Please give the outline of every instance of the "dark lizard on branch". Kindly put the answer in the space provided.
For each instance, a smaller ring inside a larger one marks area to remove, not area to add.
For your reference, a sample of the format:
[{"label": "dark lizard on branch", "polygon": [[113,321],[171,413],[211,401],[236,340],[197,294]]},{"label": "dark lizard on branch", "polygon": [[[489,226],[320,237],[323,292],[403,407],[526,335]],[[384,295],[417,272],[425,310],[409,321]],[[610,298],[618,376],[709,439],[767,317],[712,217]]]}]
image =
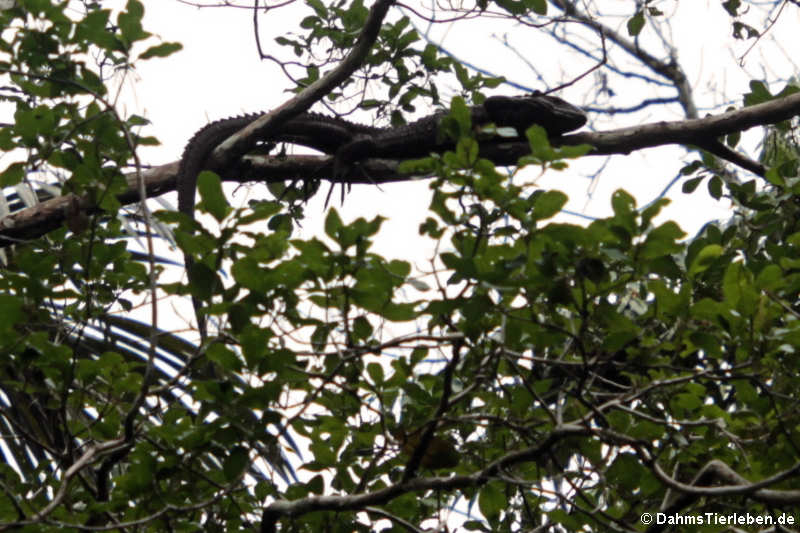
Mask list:
[{"label": "dark lizard on branch", "polygon": [[[453,140],[440,136],[439,125],[447,112],[441,111],[400,127],[376,128],[314,113],[303,113],[288,121],[278,133],[262,141],[300,144],[334,156],[338,167],[349,167],[363,159],[372,158],[405,159],[423,157],[432,152],[444,151],[453,147]],[[531,95],[513,96],[489,96],[482,105],[471,106],[470,110],[473,128],[492,124],[499,127],[513,127],[521,138],[528,126],[541,125],[552,138],[585,125],[586,115],[582,110],[557,97],[535,93]],[[193,219],[197,178],[200,171],[209,167],[209,156],[219,144],[257,119],[262,114],[250,114],[217,121],[209,124],[195,133],[184,150],[177,175],[178,210]],[[198,326],[202,339],[206,337],[205,322],[198,317]],[[192,268],[191,258],[185,257],[187,271]],[[200,306],[194,301],[196,312]]]},{"label": "dark lizard on branch", "polygon": [[[498,127],[511,127],[516,129],[518,137],[523,137],[525,130],[534,125],[538,125],[544,128],[550,137],[554,138],[583,126],[587,120],[585,112],[560,98],[546,95],[535,94],[520,96],[489,96],[482,105],[469,107],[473,128],[493,124]],[[433,152],[439,152],[453,148],[453,140],[440,135],[439,128],[442,118],[447,115],[448,111],[440,111],[409,124],[393,128],[384,128],[379,134],[369,136],[359,135],[351,142],[341,147],[336,153],[336,158],[345,163],[349,163],[369,158],[404,159],[423,157]]]}]

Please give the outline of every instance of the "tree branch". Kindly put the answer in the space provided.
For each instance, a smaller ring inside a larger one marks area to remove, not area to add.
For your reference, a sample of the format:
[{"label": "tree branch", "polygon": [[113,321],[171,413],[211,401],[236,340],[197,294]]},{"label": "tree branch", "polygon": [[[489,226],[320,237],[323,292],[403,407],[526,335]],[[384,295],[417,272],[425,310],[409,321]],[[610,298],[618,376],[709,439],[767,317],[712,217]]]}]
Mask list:
[{"label": "tree branch", "polygon": [[285,122],[301,113],[310,109],[312,105],[326,96],[335,88],[351,76],[364,62],[377,37],[384,18],[395,0],[378,0],[371,8],[365,24],[355,44],[348,54],[335,68],[307,87],[294,97],[251,123],[242,130],[217,146],[209,158],[209,165],[213,168],[223,168],[246,153],[261,139],[268,138],[272,132],[278,131]]},{"label": "tree branch", "polygon": [[660,122],[595,133],[577,133],[563,137],[564,144],[574,144],[587,143],[594,147],[593,154],[629,153],[634,150],[668,144],[692,144],[700,146],[728,134],[747,130],[755,126],[778,123],[800,114],[800,92],[786,97],[708,117],[680,121]]},{"label": "tree branch", "polygon": [[[687,507],[703,496],[720,496],[741,494],[760,502],[780,507],[785,506],[794,506],[800,503],[800,490],[777,490],[764,488],[796,475],[800,468],[800,463],[795,463],[791,468],[759,482],[751,483],[722,461],[715,459],[708,462],[688,485],[674,479],[662,470],[656,462],[652,463],[653,471],[657,478],[669,487],[683,493],[660,511],[666,514],[674,514]],[[662,531],[669,524],[659,524],[655,523],[647,529],[647,533],[656,533]],[[716,487],[709,486],[716,481],[726,482],[728,486]]]},{"label": "tree branch", "polygon": [[663,61],[641,48],[638,42],[630,40],[619,33],[612,28],[599,22],[594,18],[578,10],[576,3],[569,0],[550,0],[554,5],[572,18],[593,29],[604,34],[610,40],[616,44],[630,55],[638,60],[652,71],[669,80],[678,91],[678,99],[688,118],[697,118],[697,110],[692,98],[692,91],[686,76],[682,69],[675,59],[671,58],[670,62]]},{"label": "tree branch", "polygon": [[[738,155],[732,156],[729,149],[720,150],[718,138],[728,134],[747,130],[755,126],[777,123],[800,114],[800,92],[786,97],[708,117],[681,121],[659,122],[600,132],[584,132],[567,135],[553,142],[557,145],[589,144],[594,148],[588,155],[628,154],[636,150],[671,144],[694,145],[712,152],[756,174],[763,175],[763,166]],[[333,156],[298,155],[294,156],[247,156],[242,162],[236,161],[219,171],[224,180],[239,182],[256,181],[273,182],[294,179],[322,178],[338,182],[376,184],[408,180],[412,176],[398,172],[398,161],[379,159],[367,159],[351,167],[349,175],[333,178]],[[19,211],[0,220],[0,248],[40,236],[62,225],[72,204],[72,196],[63,196],[46,201],[34,207]],[[500,166],[514,165],[521,156],[529,154],[529,144],[520,141],[510,142],[499,138],[482,143],[480,155]],[[149,198],[174,190],[178,163],[174,162],[144,171],[142,175]],[[140,200],[132,176],[129,190],[118,197],[122,204],[131,204]],[[96,208],[86,198],[79,201],[80,208],[90,212]]]},{"label": "tree branch", "polygon": [[463,338],[455,338],[452,342],[452,359],[446,366],[443,374],[442,387],[443,391],[436,411],[432,418],[425,425],[418,443],[405,467],[402,482],[407,482],[415,476],[419,467],[433,440],[434,434],[439,424],[440,419],[444,416],[449,406],[449,400],[452,393],[452,381],[455,369],[458,365],[461,358],[460,354],[464,344]]}]

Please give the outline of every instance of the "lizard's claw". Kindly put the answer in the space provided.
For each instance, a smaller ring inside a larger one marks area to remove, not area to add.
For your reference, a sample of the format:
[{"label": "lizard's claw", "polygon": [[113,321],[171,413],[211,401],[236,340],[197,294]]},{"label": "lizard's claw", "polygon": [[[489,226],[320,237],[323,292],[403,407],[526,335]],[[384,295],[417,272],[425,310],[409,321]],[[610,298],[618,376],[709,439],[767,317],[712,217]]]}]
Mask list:
[{"label": "lizard's claw", "polygon": [[331,181],[331,185],[325,199],[324,210],[328,207],[332,194],[337,182],[341,184],[341,194],[340,201],[343,206],[346,192],[350,191],[351,185],[347,183],[346,178],[350,172],[353,166],[346,161],[341,152],[339,152],[334,156],[333,167],[333,178]]}]

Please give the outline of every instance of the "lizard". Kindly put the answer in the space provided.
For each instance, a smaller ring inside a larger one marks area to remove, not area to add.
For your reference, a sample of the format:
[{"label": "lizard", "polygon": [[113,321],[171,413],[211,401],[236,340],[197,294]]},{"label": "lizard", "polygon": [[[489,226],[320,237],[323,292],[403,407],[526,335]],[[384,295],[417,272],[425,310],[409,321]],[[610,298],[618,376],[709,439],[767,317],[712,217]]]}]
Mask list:
[{"label": "lizard", "polygon": [[[440,136],[439,126],[447,111],[439,111],[403,126],[388,128],[372,127],[312,112],[303,113],[289,120],[277,134],[263,141],[301,144],[335,156],[335,169],[367,158],[410,159],[453,148],[453,141]],[[520,96],[488,96],[483,104],[470,107],[473,127],[493,124],[498,127],[513,127],[521,138],[525,129],[535,124],[542,126],[550,137],[556,137],[583,126],[587,119],[584,111],[555,96],[534,93]],[[217,145],[263,115],[255,113],[215,121],[198,130],[186,145],[180,163],[176,181],[178,196],[178,210],[193,219],[198,172],[208,167],[209,157]],[[198,316],[199,302],[193,298],[201,339],[206,339],[205,322]],[[185,265],[188,271],[192,264],[191,258],[185,255]]]}]

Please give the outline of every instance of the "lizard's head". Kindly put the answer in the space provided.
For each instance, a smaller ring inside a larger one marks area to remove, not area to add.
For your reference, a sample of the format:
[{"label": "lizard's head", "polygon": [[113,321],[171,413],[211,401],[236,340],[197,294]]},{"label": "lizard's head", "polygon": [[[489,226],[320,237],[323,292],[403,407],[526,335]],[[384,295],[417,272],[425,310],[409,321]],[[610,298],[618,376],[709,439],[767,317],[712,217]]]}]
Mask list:
[{"label": "lizard's head", "polygon": [[520,96],[491,96],[486,99],[484,105],[490,118],[499,127],[514,127],[521,134],[532,125],[539,125],[545,129],[550,136],[558,136],[581,127],[587,122],[587,116],[583,110],[555,96],[535,94]]}]

